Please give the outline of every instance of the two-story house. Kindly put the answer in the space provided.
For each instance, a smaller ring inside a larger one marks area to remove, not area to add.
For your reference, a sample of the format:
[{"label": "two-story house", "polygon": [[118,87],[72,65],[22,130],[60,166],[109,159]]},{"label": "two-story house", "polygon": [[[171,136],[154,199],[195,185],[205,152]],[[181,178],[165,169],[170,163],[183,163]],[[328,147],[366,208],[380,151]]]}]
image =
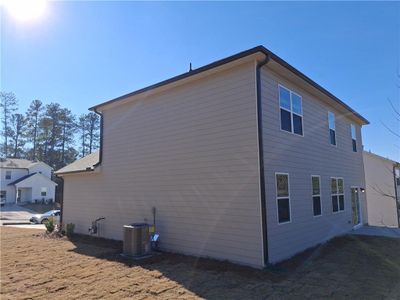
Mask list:
[{"label": "two-story house", "polygon": [[361,129],[368,121],[336,97],[264,47],[259,46],[90,108],[102,116],[101,150],[56,172],[64,179],[63,223],[75,223],[77,232],[85,233],[93,220],[104,215],[101,234],[104,238],[123,239],[123,224],[147,221],[152,223],[152,207],[156,208],[156,229],[160,234],[160,247],[166,250],[226,260],[258,267],[286,259],[301,251],[348,231],[362,223],[364,208],[364,197],[359,188],[364,188]]},{"label": "two-story house", "polygon": [[2,203],[21,203],[42,201],[47,202],[54,202],[55,196],[55,188],[57,184],[51,180],[52,168],[43,162],[37,161],[33,162],[25,159],[20,159],[8,158],[0,160],[0,196]]}]

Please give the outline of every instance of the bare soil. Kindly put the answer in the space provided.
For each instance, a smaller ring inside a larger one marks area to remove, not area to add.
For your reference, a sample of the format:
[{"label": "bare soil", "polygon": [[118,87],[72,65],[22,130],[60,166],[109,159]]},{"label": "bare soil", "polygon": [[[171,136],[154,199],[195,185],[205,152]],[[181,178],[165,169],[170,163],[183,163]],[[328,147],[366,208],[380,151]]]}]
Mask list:
[{"label": "bare soil", "polygon": [[395,299],[400,299],[400,240],[380,237],[354,236],[339,237],[324,245],[313,249],[279,265],[263,270],[258,270],[218,261],[167,253],[163,253],[144,260],[134,261],[120,257],[121,243],[78,236],[70,240],[65,238],[57,239],[43,238],[43,231],[27,229],[0,227],[1,245],[1,282],[0,299],[7,299],[155,299],[196,299],[200,298],[215,299],[279,299],[286,298],[295,299],[314,298]]}]

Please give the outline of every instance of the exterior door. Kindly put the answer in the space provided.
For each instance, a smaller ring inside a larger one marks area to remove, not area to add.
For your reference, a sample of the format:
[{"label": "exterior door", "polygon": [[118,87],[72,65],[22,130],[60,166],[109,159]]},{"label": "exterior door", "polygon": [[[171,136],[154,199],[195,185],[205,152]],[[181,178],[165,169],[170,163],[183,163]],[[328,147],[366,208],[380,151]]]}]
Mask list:
[{"label": "exterior door", "polygon": [[354,227],[358,227],[361,226],[362,222],[361,221],[361,210],[359,197],[359,193],[360,191],[358,187],[351,187],[351,194],[352,214],[352,222]]},{"label": "exterior door", "polygon": [[21,189],[17,189],[17,200],[16,198],[17,203],[20,203],[21,201],[21,196],[22,192]]}]

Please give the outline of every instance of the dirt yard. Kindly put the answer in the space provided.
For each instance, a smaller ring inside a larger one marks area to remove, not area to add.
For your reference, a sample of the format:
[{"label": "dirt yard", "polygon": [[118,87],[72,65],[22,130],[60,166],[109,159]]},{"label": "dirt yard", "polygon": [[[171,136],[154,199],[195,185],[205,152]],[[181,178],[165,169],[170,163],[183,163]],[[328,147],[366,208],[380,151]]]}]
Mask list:
[{"label": "dirt yard", "polygon": [[71,241],[64,239],[48,239],[40,236],[40,231],[25,229],[0,227],[1,233],[1,299],[92,299],[96,298],[117,299],[196,299],[200,298],[215,299],[244,299],[319,298],[323,297],[365,299],[400,298],[400,239],[395,239],[360,236],[348,236],[338,238],[325,245],[303,254],[274,268],[264,271],[233,265],[228,263],[171,254],[161,254],[143,261],[132,261],[123,259],[118,255],[121,244],[78,237]]}]

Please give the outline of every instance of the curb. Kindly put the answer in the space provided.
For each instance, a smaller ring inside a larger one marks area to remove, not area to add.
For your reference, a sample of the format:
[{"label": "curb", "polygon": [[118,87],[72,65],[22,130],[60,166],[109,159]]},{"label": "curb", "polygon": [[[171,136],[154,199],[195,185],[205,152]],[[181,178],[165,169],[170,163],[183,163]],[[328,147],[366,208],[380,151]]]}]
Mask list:
[{"label": "curb", "polygon": [[1,223],[1,225],[32,225],[32,223],[30,222],[5,222]]}]

